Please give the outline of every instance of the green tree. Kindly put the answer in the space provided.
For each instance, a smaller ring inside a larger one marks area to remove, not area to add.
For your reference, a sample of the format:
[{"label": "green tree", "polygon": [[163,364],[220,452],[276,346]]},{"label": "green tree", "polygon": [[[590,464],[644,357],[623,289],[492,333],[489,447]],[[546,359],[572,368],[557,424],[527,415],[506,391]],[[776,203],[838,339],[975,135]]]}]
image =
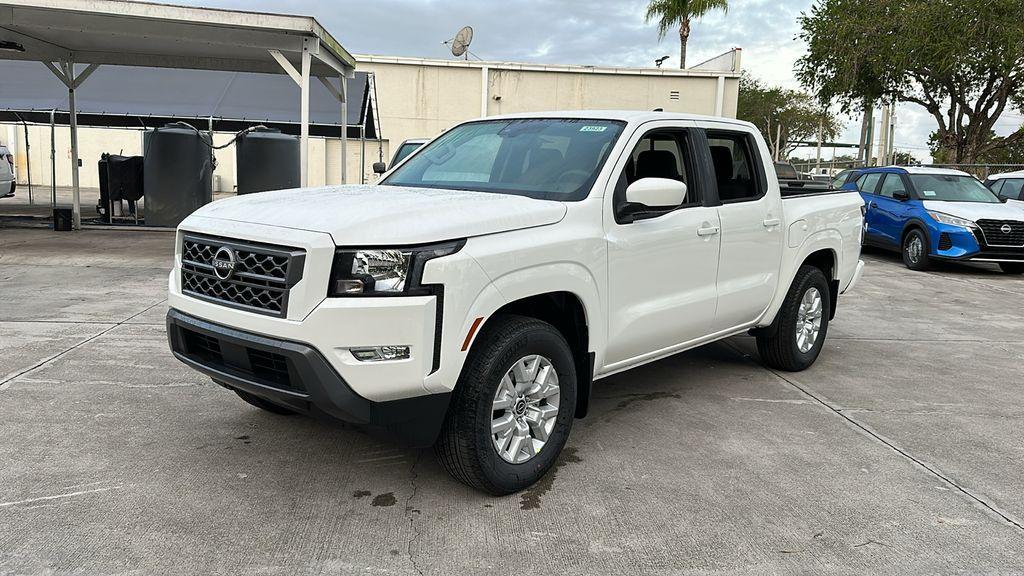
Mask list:
[{"label": "green tree", "polygon": [[744,71],[740,80],[737,117],[756,125],[768,141],[769,147],[773,152],[778,149],[780,158],[785,158],[795,149],[800,146],[799,141],[817,141],[821,129],[825,140],[835,139],[842,128],[840,121],[826,110],[809,94],[799,91],[767,86]]},{"label": "green tree", "polygon": [[686,65],[687,44],[691,29],[691,20],[697,19],[714,10],[728,11],[728,0],[650,0],[645,17],[647,22],[657,21],[659,40],[664,38],[671,29],[678,25],[680,41],[680,69],[684,69]]},{"label": "green tree", "polygon": [[811,10],[800,17],[801,37],[808,45],[808,52],[796,65],[797,77],[824,102],[838,100],[846,111],[882,100],[915,103],[928,111],[938,124],[936,138],[938,155],[951,162],[971,163],[998,148],[1012,145],[1024,138],[1024,129],[1004,139],[992,139],[992,129],[997,119],[1010,108],[1024,105],[1024,3],[1019,0],[818,0]]}]

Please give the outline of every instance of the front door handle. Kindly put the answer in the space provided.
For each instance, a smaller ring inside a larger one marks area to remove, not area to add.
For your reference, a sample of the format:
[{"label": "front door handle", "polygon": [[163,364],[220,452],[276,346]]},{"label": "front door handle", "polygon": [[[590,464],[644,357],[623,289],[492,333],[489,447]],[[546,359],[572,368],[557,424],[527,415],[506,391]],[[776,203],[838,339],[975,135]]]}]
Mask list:
[{"label": "front door handle", "polygon": [[874,201],[870,201],[869,203],[868,201],[867,207],[868,209],[872,209],[877,207],[877,205]]},{"label": "front door handle", "polygon": [[763,225],[767,228],[778,226],[781,224],[781,220],[777,218],[771,218],[763,220]]},{"label": "front door handle", "polygon": [[720,228],[716,226],[707,226],[705,227],[701,227],[697,229],[697,235],[702,237],[715,235],[719,233]]}]

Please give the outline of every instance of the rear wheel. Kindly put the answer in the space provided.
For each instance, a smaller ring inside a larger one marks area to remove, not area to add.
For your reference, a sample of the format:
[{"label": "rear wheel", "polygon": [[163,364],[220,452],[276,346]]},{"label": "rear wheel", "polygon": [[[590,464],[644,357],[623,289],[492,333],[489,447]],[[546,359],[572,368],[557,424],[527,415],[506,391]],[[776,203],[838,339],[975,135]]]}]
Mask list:
[{"label": "rear wheel", "polygon": [[902,254],[905,265],[912,270],[921,271],[928,269],[930,265],[929,251],[927,238],[921,230],[917,229],[913,229],[906,234],[903,241]]},{"label": "rear wheel", "polygon": [[454,391],[444,426],[435,448],[441,462],[452,476],[464,483],[495,495],[504,495],[524,489],[539,480],[555,463],[568,437],[574,416],[576,399],[576,375],[572,352],[561,333],[549,324],[535,319],[517,316],[498,316],[489,321],[475,343]]},{"label": "rear wheel", "polygon": [[1001,269],[1004,273],[1017,275],[1024,274],[1024,263],[1017,263],[1000,263],[999,265]]},{"label": "rear wheel", "polygon": [[271,413],[282,415],[292,415],[297,413],[287,408],[277,405],[252,394],[239,390],[233,390],[240,398],[251,405]]},{"label": "rear wheel", "polygon": [[831,307],[828,281],[820,269],[810,266],[802,266],[795,277],[781,309],[774,333],[757,337],[757,347],[763,362],[773,368],[788,371],[798,371],[806,369],[814,363],[821,351],[827,332]]}]

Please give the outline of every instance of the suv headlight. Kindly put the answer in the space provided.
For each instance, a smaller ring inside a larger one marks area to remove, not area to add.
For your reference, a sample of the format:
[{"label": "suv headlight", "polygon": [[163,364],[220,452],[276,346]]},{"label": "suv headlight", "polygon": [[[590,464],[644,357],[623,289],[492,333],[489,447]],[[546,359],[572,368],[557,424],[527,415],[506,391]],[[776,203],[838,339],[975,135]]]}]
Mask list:
[{"label": "suv headlight", "polygon": [[424,266],[429,260],[455,253],[464,245],[464,241],[455,241],[439,244],[406,248],[336,249],[327,296],[336,297],[349,296],[417,294],[428,293],[421,284]]},{"label": "suv headlight", "polygon": [[973,221],[939,212],[928,211],[927,213],[934,219],[939,222],[944,224],[966,228],[977,228],[977,224]]}]

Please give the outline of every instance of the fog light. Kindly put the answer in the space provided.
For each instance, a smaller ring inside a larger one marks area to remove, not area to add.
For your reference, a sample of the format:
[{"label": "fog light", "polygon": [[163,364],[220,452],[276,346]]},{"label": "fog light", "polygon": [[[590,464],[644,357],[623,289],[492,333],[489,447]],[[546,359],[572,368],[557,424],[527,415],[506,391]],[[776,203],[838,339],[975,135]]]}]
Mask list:
[{"label": "fog light", "polygon": [[349,350],[357,360],[364,362],[376,362],[383,361],[404,360],[410,358],[410,347],[406,346],[378,346],[376,347],[352,348]]}]

